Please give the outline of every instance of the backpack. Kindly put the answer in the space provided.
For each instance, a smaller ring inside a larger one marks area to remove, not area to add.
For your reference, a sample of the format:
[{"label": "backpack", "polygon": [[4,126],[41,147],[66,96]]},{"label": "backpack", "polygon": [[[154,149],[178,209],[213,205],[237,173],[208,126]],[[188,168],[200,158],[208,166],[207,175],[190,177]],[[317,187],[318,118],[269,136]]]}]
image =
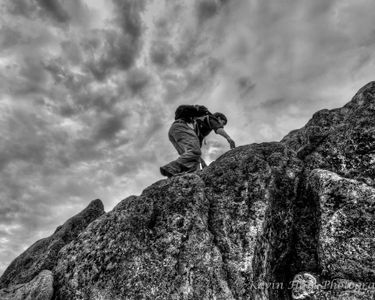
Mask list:
[{"label": "backpack", "polygon": [[206,115],[211,115],[211,114],[205,106],[199,105],[181,105],[176,109],[175,114],[175,120],[180,119],[182,119],[187,122],[191,123],[196,118],[202,117]]}]

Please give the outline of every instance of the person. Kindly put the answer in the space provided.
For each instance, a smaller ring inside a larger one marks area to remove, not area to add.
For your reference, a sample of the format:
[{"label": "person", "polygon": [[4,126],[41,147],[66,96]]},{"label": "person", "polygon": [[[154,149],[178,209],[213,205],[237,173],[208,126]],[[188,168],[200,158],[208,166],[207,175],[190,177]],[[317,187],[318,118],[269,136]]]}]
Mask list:
[{"label": "person", "polygon": [[221,113],[217,113],[211,114],[206,107],[199,105],[180,105],[175,112],[175,120],[171,126],[168,135],[169,139],[177,151],[180,156],[175,160],[159,168],[163,176],[171,177],[171,176],[187,172],[188,173],[193,172],[199,169],[199,164],[202,164],[202,168],[206,167],[206,164],[201,157],[201,147],[204,139],[212,130],[227,139],[231,149],[235,148],[235,143],[225,131],[224,127],[227,123],[227,119],[225,115]]}]

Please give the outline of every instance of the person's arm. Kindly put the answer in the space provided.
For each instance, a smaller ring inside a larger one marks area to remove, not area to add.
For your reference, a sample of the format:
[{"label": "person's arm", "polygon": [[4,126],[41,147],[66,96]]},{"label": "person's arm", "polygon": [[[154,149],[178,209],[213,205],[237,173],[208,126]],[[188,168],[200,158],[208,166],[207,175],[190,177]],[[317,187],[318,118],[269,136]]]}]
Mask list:
[{"label": "person's arm", "polygon": [[218,134],[222,136],[227,139],[228,143],[230,144],[230,148],[232,149],[235,148],[235,143],[225,131],[223,128],[219,128],[216,130],[216,134]]}]

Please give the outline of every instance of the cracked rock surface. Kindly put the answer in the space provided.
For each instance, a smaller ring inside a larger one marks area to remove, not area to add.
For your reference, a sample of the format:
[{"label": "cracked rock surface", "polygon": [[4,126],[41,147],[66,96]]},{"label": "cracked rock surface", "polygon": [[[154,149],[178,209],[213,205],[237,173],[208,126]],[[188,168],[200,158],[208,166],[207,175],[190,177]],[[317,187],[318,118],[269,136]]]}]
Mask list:
[{"label": "cracked rock surface", "polygon": [[[288,134],[282,141],[241,146],[227,152],[202,171],[159,181],[144,190],[140,196],[132,196],[122,201],[111,211],[96,218],[76,237],[64,245],[56,256],[56,262],[51,269],[54,277],[54,299],[101,299],[105,300],[140,299],[292,299],[293,294],[296,299],[374,299],[375,287],[375,238],[375,81],[362,88],[347,105],[342,108],[318,111],[305,126]],[[292,279],[297,278],[310,280],[315,286],[293,288]]]}]

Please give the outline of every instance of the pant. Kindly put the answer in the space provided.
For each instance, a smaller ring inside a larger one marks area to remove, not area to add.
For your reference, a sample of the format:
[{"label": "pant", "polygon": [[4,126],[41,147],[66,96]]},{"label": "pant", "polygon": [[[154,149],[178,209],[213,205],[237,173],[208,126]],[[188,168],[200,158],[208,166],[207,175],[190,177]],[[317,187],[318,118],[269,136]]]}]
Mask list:
[{"label": "pant", "polygon": [[178,159],[173,161],[162,167],[161,166],[161,171],[164,176],[163,171],[170,175],[174,175],[183,172],[193,172],[199,168],[201,152],[199,140],[195,132],[192,128],[187,125],[187,123],[181,120],[176,120],[172,125],[168,133],[169,139],[177,151],[179,155],[180,155]]}]

